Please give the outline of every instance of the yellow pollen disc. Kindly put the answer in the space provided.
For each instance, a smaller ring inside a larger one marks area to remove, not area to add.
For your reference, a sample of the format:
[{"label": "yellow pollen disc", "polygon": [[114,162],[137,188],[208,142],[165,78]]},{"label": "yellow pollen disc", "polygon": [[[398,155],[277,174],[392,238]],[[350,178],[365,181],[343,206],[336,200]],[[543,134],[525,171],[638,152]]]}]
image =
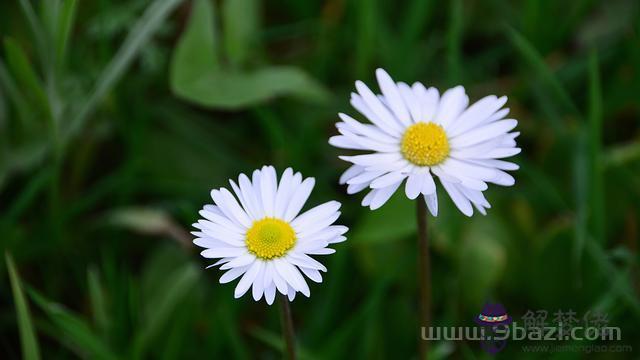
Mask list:
[{"label": "yellow pollen disc", "polygon": [[442,162],[448,157],[450,150],[449,143],[445,131],[441,126],[434,123],[421,123],[423,122],[409,126],[402,137],[401,146],[401,152],[405,159],[415,165],[422,166],[433,166]]},{"label": "yellow pollen disc", "polygon": [[259,258],[267,260],[283,256],[293,247],[296,241],[295,233],[292,227],[287,223],[279,219],[267,217],[253,223],[251,227],[247,232],[245,241],[249,251]]}]

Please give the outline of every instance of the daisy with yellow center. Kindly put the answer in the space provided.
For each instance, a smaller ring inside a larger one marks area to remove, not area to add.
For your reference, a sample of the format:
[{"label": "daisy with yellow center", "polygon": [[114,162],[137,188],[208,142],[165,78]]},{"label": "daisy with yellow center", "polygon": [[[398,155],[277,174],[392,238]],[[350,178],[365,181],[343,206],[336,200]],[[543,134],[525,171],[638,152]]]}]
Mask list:
[{"label": "daisy with yellow center", "polygon": [[521,152],[514,140],[520,133],[511,131],[518,125],[515,119],[504,119],[509,112],[509,108],[502,108],[506,102],[506,97],[487,96],[468,107],[469,99],[461,85],[445,91],[441,96],[437,88],[427,88],[418,82],[411,85],[401,82],[395,83],[383,69],[377,69],[376,75],[382,94],[375,94],[361,81],[356,82],[357,93],[351,94],[351,104],[371,123],[362,123],[345,114],[339,114],[342,121],[335,124],[341,135],[331,137],[329,143],[338,148],[368,152],[360,155],[344,156],[339,157],[353,164],[341,177],[340,182],[348,185],[347,192],[351,194],[370,189],[362,201],[363,205],[375,210],[383,205],[405,181],[406,196],[412,200],[422,195],[432,215],[437,216],[438,206],[434,176],[438,178],[443,187],[460,211],[470,217],[474,208],[484,215],[490,206],[483,194],[489,183],[505,186],[512,186],[516,180],[506,171],[518,170],[518,165],[502,160]]},{"label": "daisy with yellow center", "polygon": [[325,267],[309,255],[325,255],[336,252],[328,246],[345,240],[346,226],[332,225],[339,217],[340,202],[332,201],[319,205],[299,215],[314,186],[314,178],[303,179],[302,175],[289,168],[284,171],[279,182],[274,167],[266,166],[253,172],[251,179],[244,174],[240,175],[237,183],[230,179],[233,193],[225,188],[210,191],[215,205],[205,205],[199,214],[204,218],[192,225],[199,230],[193,232],[195,244],[206,249],[200,253],[204,258],[221,259],[211,266],[221,265],[221,269],[226,271],[219,280],[222,284],[241,278],[235,289],[235,298],[244,295],[251,287],[253,298],[257,301],[263,297],[270,306],[273,302],[277,291],[286,296],[292,301],[298,291],[310,297],[310,290],[304,276],[315,282],[322,282],[321,271],[326,271]]}]

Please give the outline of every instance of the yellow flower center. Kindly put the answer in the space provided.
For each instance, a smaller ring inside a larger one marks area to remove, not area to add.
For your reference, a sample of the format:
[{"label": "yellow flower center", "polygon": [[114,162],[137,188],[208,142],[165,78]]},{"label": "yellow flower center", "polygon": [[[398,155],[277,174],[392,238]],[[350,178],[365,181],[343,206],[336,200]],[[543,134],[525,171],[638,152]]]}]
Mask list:
[{"label": "yellow flower center", "polygon": [[247,232],[245,241],[249,251],[259,258],[266,260],[284,256],[294,245],[296,241],[295,233],[292,227],[287,223],[279,219],[267,217],[253,223],[251,227]]},{"label": "yellow flower center", "polygon": [[434,166],[444,161],[449,154],[450,150],[449,143],[445,131],[441,126],[434,123],[424,123],[420,122],[408,127],[402,138],[401,145],[401,152],[405,159],[415,165],[422,166]]}]

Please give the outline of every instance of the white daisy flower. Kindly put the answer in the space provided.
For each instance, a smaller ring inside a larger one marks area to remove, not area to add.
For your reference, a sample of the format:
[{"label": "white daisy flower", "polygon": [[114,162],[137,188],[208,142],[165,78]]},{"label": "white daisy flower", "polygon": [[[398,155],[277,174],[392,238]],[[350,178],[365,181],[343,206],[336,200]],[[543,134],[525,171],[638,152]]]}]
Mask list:
[{"label": "white daisy flower", "polygon": [[346,240],[347,227],[333,224],[339,217],[341,204],[336,201],[330,201],[315,207],[299,215],[315,184],[314,178],[304,178],[289,167],[284,171],[279,182],[273,166],[266,166],[259,170],[255,170],[251,178],[241,173],[237,182],[229,180],[235,196],[225,188],[210,191],[215,205],[205,205],[199,214],[204,218],[192,225],[199,230],[191,233],[196,237],[194,244],[207,249],[200,253],[204,258],[221,260],[208,267],[221,265],[220,269],[227,271],[220,277],[220,283],[227,283],[241,277],[235,289],[235,298],[239,298],[251,288],[253,297],[258,302],[264,294],[267,304],[272,305],[277,290],[292,301],[298,291],[310,297],[310,289],[302,274],[317,283],[322,282],[321,271],[328,271],[322,264],[309,255],[330,255],[336,251],[327,246]]},{"label": "white daisy flower", "polygon": [[339,148],[369,151],[373,153],[339,157],[353,164],[340,178],[340,182],[348,184],[347,192],[351,195],[367,188],[371,189],[361,204],[375,210],[387,201],[406,179],[405,191],[408,198],[414,199],[422,194],[431,213],[437,217],[438,207],[435,183],[433,177],[435,175],[460,211],[470,217],[474,206],[482,215],[490,205],[483,195],[489,183],[510,187],[516,180],[505,171],[518,169],[518,165],[500,159],[518,154],[521,149],[516,146],[515,139],[520,133],[511,131],[517,126],[517,120],[504,118],[509,113],[509,108],[502,108],[508,98],[489,95],[468,107],[469,99],[462,86],[453,87],[440,95],[436,88],[427,88],[418,81],[411,86],[401,82],[395,83],[383,69],[377,69],[376,74],[382,94],[377,96],[361,81],[356,82],[357,93],[351,93],[351,105],[372,123],[364,124],[345,114],[339,113],[341,120],[336,126],[341,135],[331,137],[328,143]]}]

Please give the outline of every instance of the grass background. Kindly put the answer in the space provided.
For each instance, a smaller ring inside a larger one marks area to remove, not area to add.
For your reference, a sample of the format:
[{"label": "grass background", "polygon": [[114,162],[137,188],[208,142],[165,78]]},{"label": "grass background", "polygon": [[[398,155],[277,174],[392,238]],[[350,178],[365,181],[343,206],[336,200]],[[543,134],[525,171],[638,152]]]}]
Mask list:
[{"label": "grass background", "polygon": [[[338,0],[320,1],[274,0],[133,0],[129,1],[11,0],[0,3],[0,246],[5,252],[0,280],[0,351],[5,359],[70,358],[280,358],[282,347],[277,309],[247,298],[233,300],[233,284],[218,285],[219,270],[205,270],[187,232],[212,187],[226,186],[227,179],[265,164],[293,168],[318,179],[310,204],[336,199],[344,203],[341,223],[349,225],[348,242],[336,246],[337,253],[322,260],[330,269],[322,285],[311,285],[312,298],[297,297],[293,305],[301,358],[416,358],[417,316],[415,205],[399,195],[375,213],[359,206],[362,195],[348,197],[336,181],[347,165],[337,159],[338,151],[327,144],[339,112],[354,113],[347,101],[357,78],[373,86],[375,67],[385,67],[397,81],[421,81],[441,89],[463,83],[473,102],[488,94],[508,95],[512,117],[519,119],[521,154],[514,159],[520,166],[514,188],[490,188],[487,195],[492,206],[487,217],[464,218],[444,194],[440,195],[440,217],[429,219],[433,261],[434,324],[445,326],[468,326],[487,300],[501,302],[517,321],[529,310],[555,311],[572,309],[578,318],[595,311],[607,314],[609,325],[622,327],[623,343],[640,346],[640,311],[638,265],[640,182],[640,4],[633,0],[425,1]],[[498,358],[637,358],[639,349],[625,353],[527,354],[513,341]],[[489,358],[474,342],[437,342],[432,349],[435,358]],[[569,344],[597,345],[602,343],[584,341]]]}]

